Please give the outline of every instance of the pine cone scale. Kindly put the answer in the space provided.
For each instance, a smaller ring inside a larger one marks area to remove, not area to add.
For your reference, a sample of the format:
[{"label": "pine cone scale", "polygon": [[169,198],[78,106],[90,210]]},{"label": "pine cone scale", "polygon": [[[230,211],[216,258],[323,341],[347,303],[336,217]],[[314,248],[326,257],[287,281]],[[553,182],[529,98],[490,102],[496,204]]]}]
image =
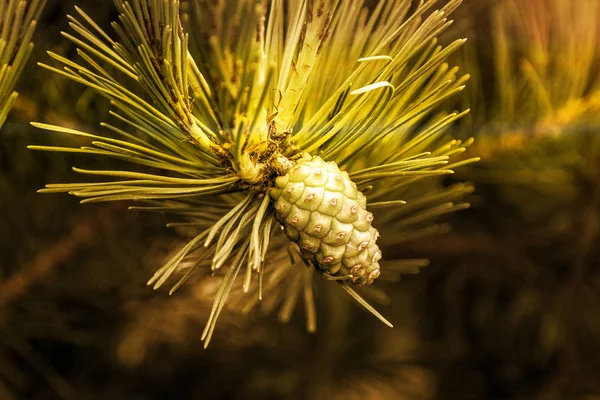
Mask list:
[{"label": "pine cone scale", "polygon": [[334,162],[325,162],[319,157],[312,157],[307,156],[299,161],[286,175],[277,178],[269,194],[275,205],[277,220],[283,225],[286,236],[299,245],[303,257],[307,260],[315,262],[317,268],[335,277],[352,276],[352,282],[357,285],[369,284],[380,275],[380,267],[378,261],[381,257],[381,253],[376,243],[378,232],[371,224],[374,216],[366,210],[366,198],[351,180],[347,172],[341,171]]}]

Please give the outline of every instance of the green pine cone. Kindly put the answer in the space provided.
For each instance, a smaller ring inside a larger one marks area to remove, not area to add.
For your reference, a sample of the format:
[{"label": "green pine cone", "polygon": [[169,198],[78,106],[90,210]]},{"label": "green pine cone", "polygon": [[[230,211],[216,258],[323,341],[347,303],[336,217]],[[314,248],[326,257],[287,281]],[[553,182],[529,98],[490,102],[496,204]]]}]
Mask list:
[{"label": "green pine cone", "polygon": [[380,267],[378,262],[381,258],[381,251],[376,243],[379,233],[371,224],[374,215],[366,210],[366,198],[351,180],[347,172],[340,170],[335,162],[325,162],[319,157],[306,156],[297,162],[286,175],[278,177],[269,193],[275,205],[277,220],[281,223],[288,238],[298,244],[304,258],[315,263],[316,267],[334,277],[353,276],[351,280],[356,285],[371,284],[380,274]]}]

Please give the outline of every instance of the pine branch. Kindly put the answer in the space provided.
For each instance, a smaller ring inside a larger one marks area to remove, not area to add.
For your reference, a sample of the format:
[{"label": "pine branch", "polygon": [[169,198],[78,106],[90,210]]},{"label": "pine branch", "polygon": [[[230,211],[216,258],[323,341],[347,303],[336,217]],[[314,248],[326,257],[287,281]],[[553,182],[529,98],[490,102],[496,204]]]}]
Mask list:
[{"label": "pine branch", "polygon": [[33,49],[32,39],[38,19],[45,4],[45,0],[0,0],[0,7],[1,13],[0,18],[0,128],[4,123],[8,114],[17,97],[17,93],[13,91],[17,81]]},{"label": "pine branch", "polygon": [[[436,37],[450,26],[449,15],[462,1],[451,0],[439,11],[430,11],[436,1],[421,2],[411,14],[409,0],[386,0],[366,19],[357,16],[368,13],[361,3],[348,0],[271,2],[268,7],[251,0],[215,2],[195,0],[183,14],[178,0],[115,0],[120,19],[112,25],[116,35],[107,34],[82,10],[76,7],[77,17],[68,16],[75,34],[62,34],[78,46],[79,61],[49,53],[59,66],[40,65],[89,87],[110,100],[120,127],[103,122],[103,132],[96,134],[35,122],[36,127],[84,139],[88,142],[81,147],[29,146],[35,150],[67,152],[125,161],[132,166],[126,170],[73,169],[80,174],[102,176],[105,182],[50,184],[40,192],[67,192],[89,202],[127,200],[141,202],[137,209],[178,214],[186,219],[171,225],[198,228],[193,238],[148,281],[157,289],[184,265],[192,265],[172,290],[177,289],[199,267],[209,267],[214,274],[222,269],[224,276],[203,336],[206,346],[213,335],[216,321],[234,290],[236,278],[243,275],[243,293],[254,287],[260,300],[272,282],[263,270],[286,251],[280,243],[268,252],[275,219],[281,224],[288,241],[297,243],[291,261],[271,272],[288,271],[296,262],[310,267],[292,285],[291,297],[274,299],[283,304],[282,319],[287,319],[301,293],[307,308],[307,330],[315,330],[312,270],[339,284],[384,323],[391,325],[347,285],[370,283],[379,276],[378,230],[371,226],[374,216],[367,209],[366,192],[370,203],[382,209],[377,218],[381,230],[402,225],[403,233],[390,235],[392,245],[412,237],[442,232],[445,228],[431,221],[469,206],[457,200],[473,189],[468,185],[442,188],[439,178],[468,163],[477,161],[477,157],[458,159],[472,142],[448,139],[447,128],[468,111],[447,113],[439,105],[462,90],[469,77],[446,65],[446,59],[464,43],[463,39],[439,46]],[[302,230],[324,195],[331,206],[360,218],[359,229],[340,216],[320,210],[312,236]],[[287,204],[282,200],[295,189],[292,176],[311,181],[316,190]],[[333,219],[339,232],[326,233],[322,228]],[[287,219],[283,212],[293,207],[296,214]],[[334,242],[348,240],[347,251]],[[344,204],[338,202],[338,191],[345,196]],[[323,179],[330,174],[333,180],[329,186]],[[332,261],[342,256],[344,263]]]}]

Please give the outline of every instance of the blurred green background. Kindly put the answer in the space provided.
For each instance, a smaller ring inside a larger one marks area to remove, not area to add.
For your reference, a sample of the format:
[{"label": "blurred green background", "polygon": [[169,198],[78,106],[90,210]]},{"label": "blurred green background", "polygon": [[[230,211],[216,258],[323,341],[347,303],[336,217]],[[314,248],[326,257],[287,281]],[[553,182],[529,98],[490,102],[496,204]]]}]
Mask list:
[{"label": "blurred green background", "polygon": [[[76,3],[105,27],[115,16],[111,1],[49,0],[35,35],[35,50],[17,88],[20,95],[0,136],[0,399],[68,399],[265,398],[314,399],[600,399],[600,271],[599,264],[600,160],[599,125],[600,99],[600,20],[596,1],[544,0],[467,0],[457,12],[453,29],[445,35],[470,39],[453,61],[473,76],[460,105],[472,107],[472,114],[455,126],[457,136],[477,137],[469,156],[483,156],[483,161],[459,172],[457,179],[476,183],[472,208],[450,217],[453,230],[445,236],[416,240],[392,251],[397,255],[430,259],[432,265],[398,283],[381,284],[390,297],[390,305],[379,308],[396,327],[389,330],[349,300],[333,285],[318,287],[318,332],[306,334],[301,312],[288,324],[280,324],[275,317],[252,313],[248,318],[233,310],[223,313],[209,350],[204,350],[199,338],[211,306],[216,281],[201,276],[173,296],[146,287],[147,280],[181,243],[177,234],[165,228],[166,217],[129,212],[124,204],[80,204],[70,196],[35,193],[46,183],[77,179],[70,167],[85,165],[80,157],[26,150],[26,144],[64,143],[68,140],[30,127],[29,120],[94,130],[108,113],[108,104],[86,89],[34,65],[36,61],[49,62],[48,50],[74,58],[76,49],[59,34],[68,28],[66,16]],[[534,86],[526,73],[528,59],[540,78]],[[544,89],[551,107],[541,107]]]}]

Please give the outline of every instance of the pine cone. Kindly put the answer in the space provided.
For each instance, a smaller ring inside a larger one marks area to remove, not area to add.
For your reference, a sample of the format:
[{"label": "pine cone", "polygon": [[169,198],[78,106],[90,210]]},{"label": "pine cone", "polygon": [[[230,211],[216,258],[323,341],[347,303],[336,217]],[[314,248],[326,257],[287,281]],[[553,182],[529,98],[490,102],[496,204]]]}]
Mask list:
[{"label": "pine cone", "polygon": [[269,194],[275,205],[277,220],[283,225],[285,233],[290,240],[297,243],[305,260],[314,262],[317,268],[334,277],[353,275],[352,282],[357,285],[371,284],[380,274],[380,267],[377,261],[381,259],[381,252],[376,243],[379,233],[371,224],[374,215],[366,210],[366,198],[351,180],[347,172],[340,170],[335,162],[325,162],[319,157],[304,156],[286,175],[277,178]]}]

